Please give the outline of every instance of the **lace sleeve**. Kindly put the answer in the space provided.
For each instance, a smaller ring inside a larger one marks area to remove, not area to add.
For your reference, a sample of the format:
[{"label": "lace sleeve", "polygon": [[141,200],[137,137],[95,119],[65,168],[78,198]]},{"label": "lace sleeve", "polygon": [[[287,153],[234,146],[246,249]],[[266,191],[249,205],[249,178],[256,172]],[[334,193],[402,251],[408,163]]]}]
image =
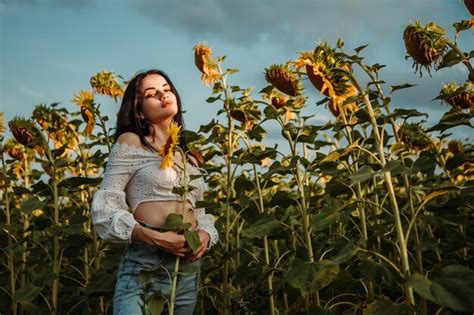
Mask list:
[{"label": "lace sleeve", "polygon": [[131,234],[134,227],[137,223],[132,214],[128,209],[129,208],[126,202],[125,187],[135,171],[137,162],[131,159],[127,159],[126,146],[117,142],[113,147],[106,165],[106,169],[103,180],[99,189],[94,195],[91,207],[91,215],[94,228],[98,235],[104,240],[120,242],[131,242]]},{"label": "lace sleeve", "polygon": [[[214,217],[210,214],[206,214],[204,208],[196,208],[195,211],[195,215],[197,222],[197,229],[202,230],[208,233],[210,237],[210,241],[207,250],[208,250],[218,242],[219,236],[218,232],[214,225]],[[203,193],[200,191],[198,200],[203,200]]]},{"label": "lace sleeve", "polygon": [[204,208],[199,208],[195,210],[196,212],[196,219],[198,222],[197,226],[198,230],[202,230],[206,232],[210,235],[210,241],[208,247],[207,251],[208,250],[218,242],[219,236],[217,231],[214,225],[214,217],[210,214],[206,214]]}]

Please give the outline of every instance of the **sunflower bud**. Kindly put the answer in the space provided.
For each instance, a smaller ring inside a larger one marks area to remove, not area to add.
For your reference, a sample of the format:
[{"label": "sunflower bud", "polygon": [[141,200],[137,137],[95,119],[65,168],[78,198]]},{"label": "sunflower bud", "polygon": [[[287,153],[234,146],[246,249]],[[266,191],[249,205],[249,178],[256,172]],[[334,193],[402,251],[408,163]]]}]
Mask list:
[{"label": "sunflower bud", "polygon": [[40,132],[31,120],[20,117],[16,117],[9,122],[9,126],[12,133],[15,139],[21,144],[28,147],[31,147],[41,155],[45,155],[44,144],[42,141],[43,138]]},{"label": "sunflower bud", "polygon": [[90,80],[91,87],[98,93],[104,95],[112,97],[115,101],[118,98],[123,96],[123,90],[115,76],[112,72],[102,71],[95,74]]},{"label": "sunflower bud", "polygon": [[453,140],[448,143],[448,150],[454,154],[464,153],[464,147],[461,142],[454,140]]},{"label": "sunflower bud", "polygon": [[412,150],[419,151],[430,149],[433,145],[431,138],[427,135],[423,127],[418,123],[406,123],[401,126],[397,132],[402,142],[409,146]]},{"label": "sunflower bud", "polygon": [[92,133],[95,125],[94,106],[94,96],[91,92],[87,91],[81,90],[78,95],[75,95],[72,101],[79,106],[81,111],[81,115],[86,125],[84,132],[85,135],[88,136]]},{"label": "sunflower bud", "polygon": [[462,87],[453,82],[448,84],[444,85],[439,96],[435,99],[442,99],[453,107],[457,107],[463,109],[470,109],[474,107],[474,83],[466,82]]},{"label": "sunflower bud", "polygon": [[199,44],[194,47],[194,52],[195,64],[196,66],[202,74],[200,79],[207,85],[211,85],[219,79],[220,75],[218,69],[218,65],[212,58],[212,52],[211,48],[204,44]]},{"label": "sunflower bud", "polygon": [[467,8],[471,14],[472,15],[474,15],[474,0],[464,0],[464,3]]},{"label": "sunflower bud", "polygon": [[265,70],[265,77],[267,82],[271,84],[275,87],[280,91],[286,94],[291,96],[295,96],[299,95],[302,89],[301,84],[294,73],[290,70],[288,66],[275,64],[266,69]]},{"label": "sunflower bud", "polygon": [[441,27],[433,23],[430,23],[423,27],[418,20],[416,23],[407,26],[404,31],[403,36],[407,53],[414,59],[415,72],[417,72],[420,67],[420,76],[422,67],[424,67],[430,75],[431,66],[437,67],[441,60],[447,48],[447,40],[443,37],[446,33]]}]

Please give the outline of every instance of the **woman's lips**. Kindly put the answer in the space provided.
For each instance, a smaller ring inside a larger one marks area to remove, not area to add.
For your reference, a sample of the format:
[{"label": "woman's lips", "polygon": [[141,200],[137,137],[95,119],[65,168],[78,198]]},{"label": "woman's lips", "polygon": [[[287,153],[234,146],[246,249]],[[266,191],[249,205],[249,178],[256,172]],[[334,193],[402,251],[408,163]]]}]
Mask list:
[{"label": "woman's lips", "polygon": [[172,103],[172,101],[165,101],[163,102],[161,107],[164,108],[165,108],[171,105]]}]

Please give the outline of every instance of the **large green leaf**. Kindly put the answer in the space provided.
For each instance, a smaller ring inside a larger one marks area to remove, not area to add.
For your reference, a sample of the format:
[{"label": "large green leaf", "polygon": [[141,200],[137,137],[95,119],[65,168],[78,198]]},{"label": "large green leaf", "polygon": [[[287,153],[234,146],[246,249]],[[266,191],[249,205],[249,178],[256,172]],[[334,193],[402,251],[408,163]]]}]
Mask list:
[{"label": "large green leaf", "polygon": [[367,306],[363,311],[363,315],[401,315],[410,314],[414,312],[412,311],[408,305],[402,303],[402,304],[393,303],[390,299],[382,295],[372,303]]},{"label": "large green leaf", "polygon": [[472,298],[474,295],[474,271],[459,265],[451,265],[443,268],[438,276],[431,281],[423,275],[419,274],[415,274],[410,277],[408,281],[408,285],[412,286],[416,292],[423,297],[436,303],[450,308],[457,311],[470,312],[474,312],[474,299]]},{"label": "large green leaf", "polygon": [[275,219],[275,217],[271,215],[268,215],[259,220],[254,224],[248,228],[243,230],[242,236],[248,238],[261,238],[266,235],[271,235],[272,233],[279,232],[281,228],[281,225],[279,221]]},{"label": "large green leaf", "polygon": [[33,211],[37,209],[45,209],[43,208],[47,205],[42,201],[40,201],[38,197],[35,196],[25,201],[21,202],[20,207],[22,212],[26,214],[30,214]]},{"label": "large green leaf", "polygon": [[314,263],[304,261],[296,257],[292,262],[292,263],[286,275],[286,280],[288,284],[295,288],[300,290],[304,294],[315,292],[329,285],[336,277],[339,272],[339,266],[335,263],[328,260],[324,260]]},{"label": "large green leaf", "polygon": [[162,291],[157,291],[159,292],[156,292],[147,299],[147,310],[146,314],[153,315],[158,315],[162,313],[164,308],[165,303],[167,302],[167,298],[160,292]]},{"label": "large green leaf", "polygon": [[26,283],[26,284],[16,291],[13,297],[13,302],[15,303],[19,303],[24,304],[29,303],[41,292],[42,288],[38,287],[31,283]]},{"label": "large green leaf", "polygon": [[366,165],[364,165],[356,172],[350,176],[349,177],[354,183],[363,182],[364,182],[373,178],[373,177],[379,173],[379,172],[374,171],[370,166]]}]

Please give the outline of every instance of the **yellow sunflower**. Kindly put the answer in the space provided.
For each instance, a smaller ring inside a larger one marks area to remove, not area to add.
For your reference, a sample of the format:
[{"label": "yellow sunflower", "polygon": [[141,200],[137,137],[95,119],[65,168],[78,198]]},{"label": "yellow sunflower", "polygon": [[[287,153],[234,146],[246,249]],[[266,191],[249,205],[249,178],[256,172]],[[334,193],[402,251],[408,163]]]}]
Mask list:
[{"label": "yellow sunflower", "polygon": [[217,63],[213,60],[212,56],[212,52],[211,48],[204,44],[199,44],[194,47],[194,51],[195,63],[197,67],[202,73],[201,80],[207,85],[211,85],[219,79],[220,75],[217,67]]},{"label": "yellow sunflower", "polygon": [[174,147],[178,144],[179,140],[179,133],[181,129],[176,122],[171,122],[167,130],[168,138],[165,144],[161,148],[159,153],[163,160],[161,164],[161,169],[165,169],[174,165],[174,159],[173,161],[174,153]]}]

